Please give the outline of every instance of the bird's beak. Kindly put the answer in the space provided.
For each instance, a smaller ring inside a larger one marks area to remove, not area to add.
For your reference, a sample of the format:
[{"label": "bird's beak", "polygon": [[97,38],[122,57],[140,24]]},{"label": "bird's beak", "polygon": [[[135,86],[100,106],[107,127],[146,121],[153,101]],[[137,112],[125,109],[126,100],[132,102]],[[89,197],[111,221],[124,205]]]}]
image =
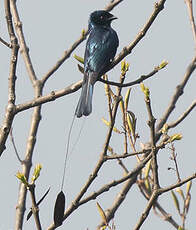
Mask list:
[{"label": "bird's beak", "polygon": [[117,16],[112,15],[111,16],[109,19],[109,21],[112,21],[119,18],[115,17]]}]

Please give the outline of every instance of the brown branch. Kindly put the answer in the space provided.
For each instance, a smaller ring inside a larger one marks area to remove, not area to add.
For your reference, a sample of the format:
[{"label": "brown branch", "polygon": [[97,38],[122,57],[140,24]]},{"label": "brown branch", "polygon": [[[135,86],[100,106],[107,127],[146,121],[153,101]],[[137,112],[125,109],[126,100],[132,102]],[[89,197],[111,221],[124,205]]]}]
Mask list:
[{"label": "brown branch", "polygon": [[[159,203],[157,200],[153,206],[154,211],[156,215],[157,215],[165,221],[169,222],[172,226],[173,225],[177,230],[179,226],[176,221],[172,218],[171,214],[167,213],[162,207]],[[142,182],[138,184],[138,186],[143,196],[148,200],[150,199],[151,194],[150,192],[146,187],[144,182]],[[155,210],[158,209],[161,214],[161,215]]]},{"label": "brown branch", "polygon": [[164,188],[160,188],[158,191],[159,196],[160,195],[167,192],[172,190],[173,189],[174,189],[183,185],[189,181],[194,180],[192,179],[196,179],[196,173],[192,174],[194,175],[188,177],[183,180],[180,180],[182,181],[176,183]]},{"label": "brown branch", "polygon": [[[35,145],[36,141],[36,138],[40,121],[41,119],[41,106],[38,106],[34,108],[32,116],[30,129],[26,147],[25,158],[23,161],[22,168],[22,172],[28,180],[32,164],[32,158]],[[15,228],[18,229],[22,229],[22,227],[24,216],[26,201],[26,196],[27,192],[26,187],[22,184],[21,183],[19,190],[17,207],[16,212],[16,217]],[[35,97],[37,98],[41,95],[42,91],[42,87],[37,84],[35,86],[34,84]]]},{"label": "brown branch", "polygon": [[157,190],[154,190],[150,198],[146,207],[144,211],[139,219],[139,220],[134,229],[135,230],[139,230],[142,225],[148,216],[150,211],[152,207],[156,201],[158,197],[158,193]]},{"label": "brown branch", "polygon": [[184,92],[183,91],[187,83],[196,67],[196,56],[195,56],[192,61],[187,68],[186,72],[180,84],[178,85],[177,86],[175,91],[172,97],[167,109],[166,110],[164,114],[158,123],[156,127],[156,139],[159,139],[160,135],[160,133],[158,133],[161,129],[163,126],[167,121],[173,110],[175,109],[176,105],[177,102],[180,97],[181,96],[182,96]]},{"label": "brown branch", "polygon": [[29,189],[31,197],[32,203],[32,211],[35,221],[37,230],[41,230],[42,229],[40,220],[39,215],[39,208],[36,201],[35,192],[35,186],[34,184],[30,184],[28,189]]},{"label": "brown branch", "polygon": [[[166,1],[167,0],[161,0],[160,2],[155,4],[154,10],[148,21],[143,28],[138,34],[134,41],[127,46],[123,48],[119,55],[115,58],[110,67],[106,72],[107,72],[112,69],[125,57],[129,54],[130,54],[133,49],[145,35],[149,29],[159,13],[164,9],[164,5]],[[43,84],[47,81],[48,78],[58,69],[71,54],[77,47],[80,43],[86,39],[87,33],[88,32],[83,33],[80,38],[66,51],[65,52],[63,56],[50,71],[43,76],[42,80]],[[104,8],[109,11],[114,8],[114,6],[118,5],[123,0],[116,0],[116,1],[109,3],[110,4]],[[119,83],[113,82],[108,82],[102,79],[99,80],[102,82],[121,87]],[[133,84],[137,84],[141,82],[143,79],[139,79],[141,80],[140,82],[133,83]],[[126,85],[122,87],[124,87],[131,86],[127,84],[124,84]],[[144,78],[144,80],[152,76],[148,76],[149,77]],[[153,76],[157,71],[152,73]]]},{"label": "brown branch", "polygon": [[11,44],[10,44],[0,37],[0,42],[2,43],[9,48],[12,48]]},{"label": "brown branch", "polygon": [[[45,83],[53,73],[57,71],[64,62],[69,58],[72,53],[86,38],[87,34],[87,30],[85,30],[85,32],[81,34],[80,38],[76,41],[73,44],[69,49],[65,51],[63,55],[51,69],[42,77],[42,83],[45,84]],[[108,4],[105,8],[105,10],[110,11],[121,2],[124,0],[117,0]]]},{"label": "brown branch", "polygon": [[119,84],[121,83],[111,81],[105,80],[102,78],[101,77],[98,81],[102,82],[106,84],[112,85],[120,87],[129,87],[134,85],[139,84],[145,80],[151,77],[156,74],[159,70],[158,66],[157,68],[156,66],[153,71],[146,75],[143,75],[139,78],[134,81],[127,83],[123,84]]},{"label": "brown branch", "polygon": [[134,180],[135,180],[137,176],[140,172],[142,168],[144,168],[146,164],[152,157],[152,153],[151,153],[135,167],[132,171],[127,173],[126,175],[121,178],[117,180],[115,180],[107,184],[102,186],[100,189],[95,192],[94,192],[85,198],[80,201],[79,204],[80,205],[81,205],[88,202],[88,201],[96,199],[98,196],[105,192],[109,191],[110,189],[111,188],[124,182],[132,178],[132,179],[135,178]]},{"label": "brown branch", "polygon": [[[144,149],[141,151],[139,151],[131,153],[126,153],[126,154],[124,153],[120,155],[115,154],[110,156],[105,156],[105,160],[121,159],[122,159],[134,156],[143,154],[148,155],[152,150],[152,148],[147,148],[149,149]],[[161,144],[156,146],[156,151],[157,151],[165,147],[165,143],[164,142],[162,143]]]},{"label": "brown branch", "polygon": [[74,42],[74,43],[69,49],[65,51],[63,55],[51,69],[42,77],[42,81],[41,79],[43,86],[45,83],[53,73],[57,71],[62,64],[68,59],[73,51],[86,39],[87,33],[87,32],[83,34],[82,34],[78,40]]},{"label": "brown branch", "polygon": [[181,180],[179,171],[176,157],[177,154],[175,152],[175,148],[173,143],[171,143],[171,149],[170,147],[171,151],[171,156],[172,154],[171,160],[173,160],[175,165],[175,170],[178,182],[182,181]]},{"label": "brown branch", "polygon": [[10,130],[10,137],[15,153],[17,158],[20,163],[22,163],[22,161],[18,153],[15,143],[13,133],[12,127]]},{"label": "brown branch", "polygon": [[64,89],[57,91],[52,91],[49,95],[43,96],[38,97],[28,102],[21,104],[17,105],[16,108],[16,113],[18,113],[20,112],[36,106],[49,102],[56,100],[56,99],[61,97],[72,93],[76,91],[80,88],[81,88],[82,82],[82,80],[72,84]]},{"label": "brown branch", "polygon": [[[117,194],[116,198],[113,203],[111,207],[106,211],[106,215],[107,223],[114,218],[116,212],[125,199],[127,194],[130,190],[133,184],[134,185],[135,183],[137,178],[137,174],[135,175],[127,181],[125,183],[123,186],[123,187],[119,193]],[[97,230],[99,230],[105,225],[104,222],[102,222],[97,226]]]},{"label": "brown branch", "polygon": [[[76,197],[72,203],[68,208],[64,214],[63,220],[65,220],[73,211],[79,207],[79,203],[81,199],[88,189],[97,176],[101,168],[105,161],[105,158],[104,158],[107,154],[109,143],[112,135],[113,129],[115,122],[117,112],[120,100],[119,99],[119,98],[121,94],[121,88],[118,88],[118,90],[116,100],[113,108],[112,115],[112,119],[110,123],[110,127],[109,128],[104,146],[98,162],[93,171],[90,175],[88,180],[87,180],[85,184],[82,188],[79,193]],[[49,229],[47,230],[51,230],[56,228],[57,227],[53,224],[47,228]],[[124,80],[124,76],[121,75],[120,81],[122,84]]]},{"label": "brown branch", "polygon": [[112,1],[104,8],[105,10],[111,12],[109,11],[113,10],[114,6],[115,7],[123,1],[124,0],[115,0],[113,1]]},{"label": "brown branch", "polygon": [[167,0],[160,0],[160,1],[155,3],[154,7],[154,11],[153,12],[149,18],[147,22],[138,34],[132,43],[131,43],[127,46],[125,46],[121,52],[117,55],[112,63],[111,67],[109,68],[111,69],[115,66],[125,57],[132,52],[132,51],[135,47],[146,34],[149,29],[157,17],[160,12],[164,9],[164,5],[166,1]]},{"label": "brown branch", "polygon": [[174,184],[164,188],[160,188],[154,191],[151,196],[147,205],[139,220],[134,229],[135,230],[139,230],[142,225],[148,216],[150,211],[152,207],[155,203],[159,196],[164,193],[181,186],[191,180],[196,178],[196,173],[193,174],[193,175],[185,179],[180,182]]},{"label": "brown branch", "polygon": [[168,124],[168,129],[173,128],[175,127],[183,121],[190,113],[196,106],[196,101],[195,99],[192,103],[184,113],[175,121]]},{"label": "brown branch", "polygon": [[14,22],[17,35],[18,35],[20,48],[25,64],[28,74],[33,85],[37,79],[31,60],[29,53],[29,49],[26,44],[24,35],[22,27],[22,23],[20,19],[16,5],[16,1],[14,0],[10,0],[10,6],[13,17]]},{"label": "brown branch", "polygon": [[[42,104],[53,101],[61,97],[72,93],[76,91],[81,88],[82,82],[82,80],[78,81],[79,82],[74,83],[62,90],[56,91],[52,91],[49,95],[38,97],[40,98],[36,98],[30,101],[16,106],[16,113],[17,113]],[[99,80],[100,81],[108,84],[115,85],[119,87],[126,87],[132,85],[138,84],[152,76],[156,73],[158,72],[157,67],[155,67],[155,68],[152,72],[147,75],[142,75],[141,77],[134,81],[126,84],[122,84],[120,83],[107,81],[103,79]]]},{"label": "brown branch", "polygon": [[194,19],[193,10],[193,5],[192,0],[185,0],[186,6],[187,4],[189,18],[191,25],[193,36],[195,43],[195,52],[196,50],[196,27]]},{"label": "brown branch", "polygon": [[153,115],[152,110],[150,97],[147,97],[146,95],[145,101],[148,113],[149,120],[148,123],[150,130],[150,137],[152,149],[152,165],[153,183],[153,190],[157,190],[160,187],[159,184],[158,170],[157,155],[156,143],[155,136],[155,124],[156,120]]},{"label": "brown branch", "polygon": [[8,31],[11,43],[12,48],[11,51],[10,70],[8,82],[8,103],[4,119],[2,125],[0,129],[0,157],[5,148],[5,144],[10,131],[11,127],[15,114],[15,89],[16,73],[16,69],[18,57],[18,50],[19,48],[17,39],[14,32],[12,18],[10,10],[9,0],[5,0],[5,12],[7,24]]}]

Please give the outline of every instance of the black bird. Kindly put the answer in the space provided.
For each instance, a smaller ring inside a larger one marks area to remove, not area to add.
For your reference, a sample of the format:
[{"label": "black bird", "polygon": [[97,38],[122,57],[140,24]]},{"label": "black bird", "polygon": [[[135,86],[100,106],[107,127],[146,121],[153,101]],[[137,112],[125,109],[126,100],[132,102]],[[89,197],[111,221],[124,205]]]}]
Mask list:
[{"label": "black bird", "polygon": [[111,22],[117,18],[108,12],[103,10],[92,12],[89,19],[88,33],[89,31],[89,37],[87,41],[86,46],[84,58],[84,74],[82,86],[82,90],[80,98],[75,113],[78,118],[82,116],[88,116],[92,111],[92,98],[94,85],[97,80],[108,70],[113,59],[116,53],[117,48],[119,44],[117,33],[111,28]]}]

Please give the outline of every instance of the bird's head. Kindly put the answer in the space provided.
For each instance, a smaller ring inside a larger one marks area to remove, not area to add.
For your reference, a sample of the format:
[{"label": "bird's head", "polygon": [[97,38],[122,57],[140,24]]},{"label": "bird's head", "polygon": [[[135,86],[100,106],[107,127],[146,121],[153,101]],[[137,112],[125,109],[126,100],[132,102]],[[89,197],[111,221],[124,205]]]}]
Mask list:
[{"label": "bird's head", "polygon": [[89,25],[92,26],[110,26],[111,22],[116,19],[118,18],[108,12],[104,10],[98,10],[100,11],[95,11],[92,13],[91,14],[89,20]]}]

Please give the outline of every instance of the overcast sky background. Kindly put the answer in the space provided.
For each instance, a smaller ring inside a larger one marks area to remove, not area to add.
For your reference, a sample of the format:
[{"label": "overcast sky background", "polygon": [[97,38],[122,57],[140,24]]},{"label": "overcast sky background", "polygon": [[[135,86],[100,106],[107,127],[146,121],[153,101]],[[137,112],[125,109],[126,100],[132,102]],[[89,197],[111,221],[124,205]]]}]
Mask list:
[{"label": "overcast sky background", "polygon": [[[141,75],[149,73],[165,59],[169,62],[168,66],[153,77],[143,83],[150,88],[154,115],[158,120],[162,115],[168,104],[177,84],[179,84],[194,54],[194,46],[191,29],[186,6],[183,1],[168,0],[165,5],[165,9],[161,12],[146,36],[126,59],[130,64],[130,70],[127,75],[126,83],[135,79]],[[22,0],[17,2],[19,13],[21,19],[26,40],[37,76],[41,77],[49,70],[80,35],[83,28],[87,28],[89,14],[95,10],[102,9],[110,2],[105,0],[39,1],[26,1]],[[60,188],[66,144],[69,129],[80,94],[79,90],[75,93],[46,104],[42,108],[42,117],[33,158],[33,164],[41,163],[43,167],[36,189],[37,200],[41,197],[50,186],[51,191],[40,207],[40,217],[44,230],[52,223],[54,203]],[[107,131],[107,127],[101,121],[102,117],[108,118],[107,109],[107,103],[103,84],[98,82],[94,90],[93,113],[87,118],[79,141],[69,159],[67,170],[65,191],[66,195],[66,208],[75,197],[93,169],[98,159],[103,146]],[[9,139],[6,148],[0,160],[0,178],[1,184],[0,197],[1,213],[0,230],[14,230],[15,209],[18,193],[18,182],[15,175],[20,168],[20,164],[17,160]],[[119,18],[113,22],[113,28],[117,31],[120,41],[119,52],[134,39],[153,11],[154,1],[131,1],[126,0],[111,12]],[[196,159],[195,154],[195,110],[185,121],[169,134],[182,133],[184,139],[175,144],[178,155],[178,161],[182,179],[195,172]],[[114,221],[117,230],[133,229],[146,205],[146,201],[139,192],[137,186],[133,186],[126,200],[117,212]],[[72,55],[48,81],[44,89],[44,94],[48,94],[53,90],[59,90],[81,79],[82,75],[77,68],[77,62]],[[79,208],[59,229],[94,229],[100,221],[100,217],[96,207],[96,201],[91,201],[90,203]],[[149,130],[147,126],[147,115],[143,95],[138,85],[132,88],[129,109],[136,114],[138,125],[137,130],[141,138],[138,141],[138,150],[140,142],[144,143],[149,140]],[[15,142],[22,159],[24,155],[29,129],[32,109],[17,115],[13,123]],[[0,43],[0,73],[1,79],[0,122],[2,122],[7,101],[7,82],[9,71],[10,50]],[[17,80],[16,87],[17,103],[22,103],[33,98],[33,90],[20,55],[17,70]],[[173,166],[168,149],[159,153],[158,159],[160,164],[159,170],[161,187],[177,182],[175,173],[166,169]],[[190,105],[195,98],[195,89],[196,81],[194,72],[191,80],[186,86],[184,96],[179,100],[176,110],[168,121],[173,121],[180,116],[185,109]],[[93,192],[102,185],[122,176],[122,170],[115,161],[107,169],[106,165],[88,192]],[[141,229],[172,229],[171,225],[157,217],[151,212],[150,216]],[[177,223],[181,223],[173,204],[170,194],[160,197],[160,202],[167,211],[172,214]],[[105,210],[110,207],[120,187],[119,185],[108,194],[103,194],[97,200]],[[194,195],[196,191],[194,182],[192,191],[193,195],[186,228],[191,229],[195,225],[196,199]],[[7,30],[5,21],[3,0],[0,0],[0,36],[8,40]],[[122,153],[123,142],[118,134],[114,134],[111,145],[117,153]],[[71,147],[75,141],[78,131],[82,125],[83,119],[76,119],[72,133]],[[120,73],[120,64],[108,74],[110,80],[118,81]],[[35,229],[34,219],[32,218],[24,224],[24,230]],[[80,56],[84,55],[85,41],[72,53]],[[132,159],[126,165],[130,170],[135,166],[136,160]],[[27,202],[27,212],[32,205],[28,195]],[[116,127],[121,128],[120,112]],[[123,89],[124,95],[127,89]]]}]

